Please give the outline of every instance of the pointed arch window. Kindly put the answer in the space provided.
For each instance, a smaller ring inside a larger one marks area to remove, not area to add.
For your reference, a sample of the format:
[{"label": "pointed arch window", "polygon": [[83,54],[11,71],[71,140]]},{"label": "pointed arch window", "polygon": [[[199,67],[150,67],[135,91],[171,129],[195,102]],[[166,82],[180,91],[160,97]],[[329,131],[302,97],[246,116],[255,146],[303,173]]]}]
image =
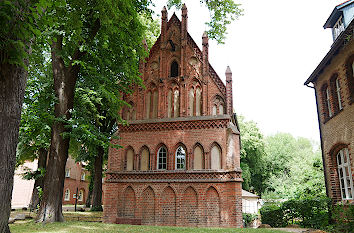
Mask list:
[{"label": "pointed arch window", "polygon": [[212,114],[213,115],[223,115],[225,110],[224,103],[223,99],[219,96],[216,96],[214,99],[213,103]]},{"label": "pointed arch window", "polygon": [[141,170],[145,171],[150,169],[150,165],[149,167],[150,161],[150,156],[149,152],[147,148],[144,148],[141,153],[140,164],[140,170]]},{"label": "pointed arch window", "polygon": [[189,101],[189,108],[188,115],[191,116],[200,116],[201,114],[201,96],[202,90],[201,90],[199,81],[196,79],[195,79],[190,87],[189,94],[188,103]]},{"label": "pointed arch window", "polygon": [[158,116],[158,91],[154,85],[153,86],[154,89],[153,89],[146,94],[145,101],[145,110],[146,110],[145,114],[145,118],[148,119],[153,118],[157,118]]},{"label": "pointed arch window", "polygon": [[221,152],[219,146],[215,145],[214,145],[211,150],[211,169],[221,169]]},{"label": "pointed arch window", "polygon": [[165,147],[161,147],[158,151],[157,162],[157,168],[161,170],[163,170],[167,169],[167,151]]},{"label": "pointed arch window", "polygon": [[176,168],[177,170],[181,170],[186,168],[186,153],[185,149],[181,146],[179,146],[176,151],[176,155],[175,153],[176,159]]},{"label": "pointed arch window", "polygon": [[134,151],[132,149],[128,149],[126,153],[126,170],[128,171],[132,171],[134,168]]},{"label": "pointed arch window", "polygon": [[194,150],[193,157],[193,169],[198,170],[204,169],[204,160],[203,151],[201,147],[200,146],[196,146]]}]

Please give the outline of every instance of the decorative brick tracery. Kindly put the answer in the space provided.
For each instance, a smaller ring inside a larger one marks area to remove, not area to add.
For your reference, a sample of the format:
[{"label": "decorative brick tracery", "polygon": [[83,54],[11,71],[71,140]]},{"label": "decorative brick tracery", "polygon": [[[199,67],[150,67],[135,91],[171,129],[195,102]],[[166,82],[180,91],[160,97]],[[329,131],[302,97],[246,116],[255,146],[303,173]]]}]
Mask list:
[{"label": "decorative brick tracery", "polygon": [[187,26],[187,10],[184,5],[182,22],[174,14],[168,22],[167,9],[162,10],[161,34],[151,49],[148,60],[140,61],[140,71],[146,89],[135,87],[135,93],[124,95],[124,100],[132,104],[137,113],[127,115],[128,107],[121,110],[122,117],[126,116],[127,124],[118,126],[117,137],[111,142],[124,148],[110,148],[108,159],[108,170],[105,177],[104,222],[113,223],[207,227],[242,227],[242,210],[241,191],[242,179],[240,165],[240,140],[238,130],[232,120],[233,111],[220,111],[214,116],[210,108],[214,96],[219,96],[225,105],[227,98],[232,98],[232,89],[224,84],[209,63],[208,37],[205,32],[202,37],[202,51],[188,33]]},{"label": "decorative brick tracery", "polygon": [[229,120],[225,119],[221,120],[217,120],[201,121],[182,121],[157,123],[135,124],[120,126],[119,129],[120,132],[124,132],[145,131],[152,131],[171,130],[175,130],[196,129],[221,128],[226,128],[228,123],[229,123]]}]

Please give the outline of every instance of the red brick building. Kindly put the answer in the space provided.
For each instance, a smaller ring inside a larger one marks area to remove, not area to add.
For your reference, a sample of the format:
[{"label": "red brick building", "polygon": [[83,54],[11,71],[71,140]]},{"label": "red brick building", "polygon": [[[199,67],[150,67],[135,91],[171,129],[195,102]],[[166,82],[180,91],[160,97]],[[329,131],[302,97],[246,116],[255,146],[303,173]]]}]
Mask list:
[{"label": "red brick building", "polygon": [[146,89],[137,87],[132,95],[125,96],[125,100],[133,107],[122,110],[122,116],[129,125],[121,125],[117,133],[121,139],[112,142],[123,146],[123,149],[110,149],[104,191],[104,222],[157,225],[198,226],[233,227],[242,227],[242,211],[240,155],[240,139],[232,104],[232,74],[229,66],[226,71],[226,87],[208,61],[208,38],[205,32],[202,37],[202,51],[187,32],[187,9],[184,4],[182,10],[182,17],[181,21],[174,13],[168,21],[166,7],[162,11],[161,35],[151,49],[145,63],[141,63],[141,73]]},{"label": "red brick building", "polygon": [[75,160],[69,157],[66,164],[65,175],[63,199],[63,205],[69,204],[74,205],[77,197],[77,204],[85,204],[88,195],[88,191],[89,183],[87,179],[88,177],[88,172],[84,168],[81,162],[75,162]]},{"label": "red brick building", "polygon": [[[333,199],[334,203],[341,202],[345,204],[350,203],[354,203],[353,173],[354,169],[354,159],[353,155],[354,147],[354,42],[353,38],[354,22],[353,18],[354,14],[354,0],[349,0],[335,7],[332,13],[325,23],[324,28],[332,28],[333,39],[334,41],[329,51],[304,84],[308,86],[313,87],[315,91],[320,129],[321,142],[327,195]],[[311,82],[314,86],[309,86]]]}]

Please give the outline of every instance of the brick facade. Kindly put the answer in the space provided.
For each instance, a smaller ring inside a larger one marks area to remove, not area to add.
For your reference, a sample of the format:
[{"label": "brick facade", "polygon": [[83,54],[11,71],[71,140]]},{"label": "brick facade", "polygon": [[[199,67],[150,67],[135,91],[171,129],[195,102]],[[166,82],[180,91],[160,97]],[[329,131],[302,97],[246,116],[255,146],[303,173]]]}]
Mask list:
[{"label": "brick facade", "polygon": [[[341,36],[338,37],[332,46],[330,51],[323,60],[319,66],[305,84],[312,82],[314,85],[318,111],[318,116],[320,125],[321,141],[325,174],[327,193],[334,201],[334,203],[340,202],[347,203],[354,203],[353,199],[354,193],[353,189],[354,171],[354,159],[353,155],[354,147],[354,81],[353,72],[354,50],[354,40],[352,39],[354,23],[352,22]],[[341,151],[346,154],[349,160],[348,165],[343,170],[349,175],[346,179],[346,185],[340,183],[340,179],[339,172],[342,172],[338,165],[338,154]]]},{"label": "brick facade", "polygon": [[63,205],[74,205],[75,203],[76,196],[77,194],[78,198],[77,204],[85,204],[88,195],[88,191],[89,183],[87,179],[88,177],[88,172],[83,168],[82,164],[69,157],[66,164],[66,175],[64,183],[63,200]]},{"label": "brick facade", "polygon": [[187,9],[184,4],[181,22],[174,13],[169,21],[165,7],[162,12],[161,34],[151,49],[148,58],[140,64],[142,76],[146,89],[136,87],[132,95],[124,96],[126,102],[130,104],[132,108],[124,108],[121,113],[128,124],[119,126],[117,133],[118,138],[111,143],[122,145],[121,149],[110,148],[104,188],[104,222],[155,225],[231,227],[242,227],[242,211],[240,155],[240,140],[235,117],[232,107],[232,74],[229,67],[226,72],[227,84],[224,84],[208,62],[208,38],[205,32],[202,37],[203,47],[201,51],[189,34],[187,28]]}]

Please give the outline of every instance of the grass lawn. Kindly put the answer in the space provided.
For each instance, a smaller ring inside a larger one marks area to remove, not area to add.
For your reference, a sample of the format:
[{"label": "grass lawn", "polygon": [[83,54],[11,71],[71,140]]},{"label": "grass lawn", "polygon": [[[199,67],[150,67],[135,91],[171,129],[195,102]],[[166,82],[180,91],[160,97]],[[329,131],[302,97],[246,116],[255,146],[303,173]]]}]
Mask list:
[{"label": "grass lawn", "polygon": [[217,232],[256,233],[263,233],[280,232],[284,232],[279,230],[271,229],[238,229],[216,228],[195,228],[179,227],[157,226],[139,226],[116,224],[108,224],[93,222],[68,221],[61,223],[49,223],[44,225],[40,223],[36,223],[32,220],[28,220],[26,221],[18,221],[14,224],[10,224],[10,228],[13,233],[20,232],[18,233],[37,232],[42,233],[46,232],[71,233],[98,232],[163,232]]},{"label": "grass lawn", "polygon": [[[283,232],[283,231],[272,229],[239,229],[217,228],[194,228],[180,227],[158,226],[139,226],[116,224],[106,224],[99,222],[93,222],[96,221],[100,221],[102,216],[102,212],[93,212],[89,211],[83,212],[63,211],[63,214],[66,221],[62,223],[49,223],[44,225],[40,223],[35,223],[33,219],[20,221],[19,219],[14,224],[10,224],[11,233],[17,233],[37,232],[42,233],[46,232],[67,233],[104,232],[110,233],[111,232],[221,232],[250,233],[260,233]],[[12,217],[22,213],[29,215],[34,218],[36,214],[32,212],[20,210],[10,212]]]}]

